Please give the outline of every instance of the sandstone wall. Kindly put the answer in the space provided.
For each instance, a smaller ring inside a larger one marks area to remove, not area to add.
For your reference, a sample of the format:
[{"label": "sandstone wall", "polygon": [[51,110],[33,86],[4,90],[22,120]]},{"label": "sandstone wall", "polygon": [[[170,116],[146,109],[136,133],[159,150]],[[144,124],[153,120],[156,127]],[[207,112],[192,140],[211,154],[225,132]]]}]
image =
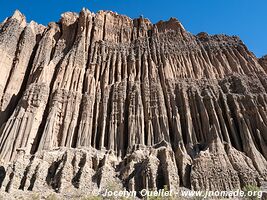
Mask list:
[{"label": "sandstone wall", "polygon": [[85,9],[78,13],[64,13],[59,23],[51,23],[46,27],[33,22],[27,24],[24,16],[18,11],[0,25],[0,110],[0,161],[3,165],[0,171],[0,190],[9,191],[18,189],[40,191],[44,189],[57,191],[81,189],[90,191],[94,188],[104,187],[108,180],[113,180],[129,190],[140,190],[144,188],[163,188],[165,184],[170,188],[186,187],[196,190],[229,190],[243,187],[248,184],[260,185],[267,177],[267,98],[266,63],[265,58],[258,60],[247,48],[239,38],[222,35],[209,35],[205,33],[193,35],[186,31],[178,20],[172,18],[168,21],[153,24],[148,20],[141,17],[133,20],[112,12],[101,11],[95,14]]}]

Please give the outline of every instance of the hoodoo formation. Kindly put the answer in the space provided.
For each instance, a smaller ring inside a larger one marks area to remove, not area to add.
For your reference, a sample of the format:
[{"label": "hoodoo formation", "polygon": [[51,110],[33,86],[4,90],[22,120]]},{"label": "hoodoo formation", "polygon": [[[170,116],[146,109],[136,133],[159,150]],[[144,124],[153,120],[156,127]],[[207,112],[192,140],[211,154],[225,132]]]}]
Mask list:
[{"label": "hoodoo formation", "polygon": [[267,57],[257,59],[237,36],[199,34],[193,35],[186,31],[178,20],[173,18],[153,24],[147,19],[141,17],[133,20],[113,12],[101,11],[95,14],[84,8],[79,14],[68,12],[63,14],[59,22],[50,24],[46,27],[33,22],[27,23],[25,18],[18,10],[10,17],[0,24],[0,100],[0,191],[10,192],[18,190],[31,191],[78,191],[89,192],[99,188],[106,188],[110,182],[118,184],[130,191],[140,191],[145,188],[152,189],[187,187],[192,190],[233,190],[249,184],[260,186],[267,178]]}]

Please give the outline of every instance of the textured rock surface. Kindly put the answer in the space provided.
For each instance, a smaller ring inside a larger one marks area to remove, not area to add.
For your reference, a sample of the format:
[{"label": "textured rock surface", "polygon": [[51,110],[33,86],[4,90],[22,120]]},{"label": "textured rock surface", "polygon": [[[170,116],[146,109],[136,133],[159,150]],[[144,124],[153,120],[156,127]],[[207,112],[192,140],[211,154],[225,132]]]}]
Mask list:
[{"label": "textured rock surface", "polygon": [[248,184],[260,185],[267,180],[267,75],[266,56],[259,60],[246,47],[238,37],[200,33],[196,36],[189,33],[184,29],[180,22],[173,18],[168,21],[153,24],[145,18],[133,19],[115,13],[101,11],[95,14],[85,9],[78,13],[64,13],[59,23],[51,23],[46,27],[32,22],[27,24],[24,16],[17,11],[0,25],[0,102],[0,161],[2,165],[0,172],[0,190],[8,192],[18,190],[67,192],[79,191],[88,192],[100,188],[106,188],[110,182],[114,182],[127,189],[139,191],[144,188],[159,189],[166,185],[171,189],[176,189],[181,186],[196,190],[229,190],[243,187]]}]

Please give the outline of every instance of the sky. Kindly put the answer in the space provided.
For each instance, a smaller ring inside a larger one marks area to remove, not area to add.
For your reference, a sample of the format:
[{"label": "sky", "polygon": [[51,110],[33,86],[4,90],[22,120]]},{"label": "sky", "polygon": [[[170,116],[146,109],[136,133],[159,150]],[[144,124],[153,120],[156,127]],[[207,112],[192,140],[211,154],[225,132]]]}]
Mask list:
[{"label": "sky", "polygon": [[26,17],[28,22],[32,20],[45,25],[52,21],[59,21],[60,15],[64,12],[70,11],[79,12],[83,7],[88,8],[91,12],[96,12],[100,10],[109,10],[126,15],[132,18],[136,18],[142,15],[155,23],[161,20],[167,20],[171,17],[176,17],[188,31],[194,34],[201,32],[206,32],[210,34],[220,34],[235,35],[239,36],[252,52],[258,57],[260,57],[267,54],[267,0],[257,0],[253,1],[249,0],[166,0],[7,0],[9,1],[0,0],[0,21],[11,15],[18,8]]}]

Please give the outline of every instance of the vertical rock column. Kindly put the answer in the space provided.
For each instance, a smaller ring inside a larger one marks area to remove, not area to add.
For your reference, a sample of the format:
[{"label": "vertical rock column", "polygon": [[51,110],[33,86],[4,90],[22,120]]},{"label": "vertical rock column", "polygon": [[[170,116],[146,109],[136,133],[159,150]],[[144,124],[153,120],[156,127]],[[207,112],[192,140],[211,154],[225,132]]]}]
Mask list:
[{"label": "vertical rock column", "polygon": [[49,89],[55,68],[55,64],[50,59],[51,53],[56,43],[54,36],[58,33],[59,29],[57,25],[51,24],[49,28],[46,31],[41,41],[38,49],[33,63],[33,67],[29,77],[27,87],[14,112],[7,122],[7,123],[2,126],[0,132],[0,152],[1,152],[0,156],[3,161],[7,161],[14,158],[17,153],[17,151],[21,150],[28,154],[30,153],[34,140],[37,136],[38,129],[40,124],[41,124],[43,115],[49,95],[50,90]]},{"label": "vertical rock column", "polygon": [[[18,44],[13,62],[12,68],[9,75],[4,91],[1,103],[1,109],[2,113],[0,115],[0,124],[6,120],[11,115],[13,110],[14,110],[22,92],[23,92],[24,86],[27,82],[27,78],[29,75],[31,68],[32,61],[36,52],[36,47],[37,47],[45,27],[41,25],[39,25],[32,21],[32,22],[27,25],[21,34]],[[1,68],[7,68],[4,66]]]},{"label": "vertical rock column", "polygon": [[47,110],[48,114],[40,142],[39,146],[39,150],[62,146],[70,147],[76,143],[75,139],[77,130],[77,123],[82,96],[83,84],[87,61],[88,53],[88,46],[91,30],[87,28],[89,23],[92,23],[92,14],[87,10],[83,10],[80,14],[77,27],[77,33],[72,46],[58,66],[59,68],[55,78]]},{"label": "vertical rock column", "polygon": [[17,48],[20,38],[21,34],[24,29],[26,25],[26,20],[24,16],[18,11],[15,11],[14,15],[6,20],[2,26],[2,27],[0,35],[0,53],[1,57],[0,64],[0,72],[1,76],[0,85],[0,98],[2,99],[3,94],[9,77],[10,71],[12,70],[13,64],[16,60],[15,58],[16,56]]}]

